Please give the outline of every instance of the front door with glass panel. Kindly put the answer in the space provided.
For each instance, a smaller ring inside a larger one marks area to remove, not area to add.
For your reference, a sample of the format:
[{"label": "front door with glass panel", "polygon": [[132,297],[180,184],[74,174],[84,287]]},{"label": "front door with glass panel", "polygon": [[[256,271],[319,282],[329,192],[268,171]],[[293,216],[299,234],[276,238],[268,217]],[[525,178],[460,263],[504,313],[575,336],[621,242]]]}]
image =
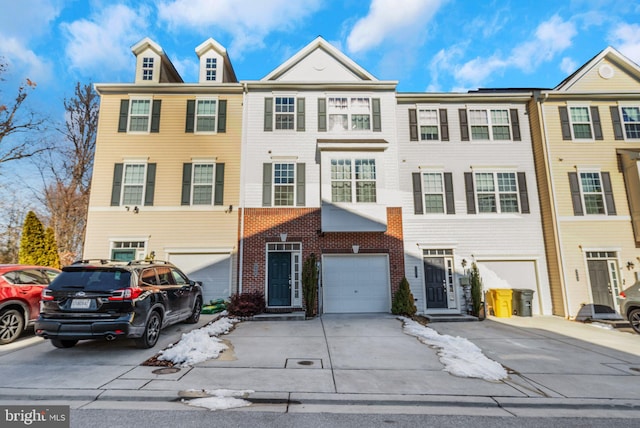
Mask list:
[{"label": "front door with glass panel", "polygon": [[425,257],[424,262],[426,297],[427,309],[440,309],[448,307],[448,292],[447,279],[445,267],[445,259],[442,257]]},{"label": "front door with glass panel", "polygon": [[268,306],[291,306],[291,287],[292,281],[291,256],[291,252],[268,252]]}]

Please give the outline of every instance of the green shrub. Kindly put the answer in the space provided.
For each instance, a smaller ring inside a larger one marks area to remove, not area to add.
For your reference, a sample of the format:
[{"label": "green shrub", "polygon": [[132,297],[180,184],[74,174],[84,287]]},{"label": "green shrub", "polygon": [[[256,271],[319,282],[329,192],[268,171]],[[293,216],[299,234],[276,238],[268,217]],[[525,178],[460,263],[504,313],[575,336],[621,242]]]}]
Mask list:
[{"label": "green shrub", "polygon": [[302,280],[303,294],[305,305],[306,317],[312,317],[315,315],[317,295],[318,271],[315,254],[311,253],[307,258],[304,263],[302,271]]},{"label": "green shrub", "polygon": [[394,295],[393,299],[392,308],[392,313],[398,315],[403,315],[409,317],[413,316],[417,311],[415,304],[414,297],[411,292],[409,284],[405,276],[401,281],[399,288]]},{"label": "green shrub", "polygon": [[479,270],[475,262],[472,262],[471,268],[469,276],[469,280],[471,288],[472,308],[472,315],[479,316],[482,303],[482,281],[480,275]]},{"label": "green shrub", "polygon": [[47,265],[45,245],[45,231],[41,222],[33,211],[29,211],[26,217],[23,226],[19,254],[19,263],[29,265]]},{"label": "green shrub", "polygon": [[230,301],[227,306],[227,310],[231,316],[248,317],[258,314],[263,313],[265,309],[265,301],[264,294],[259,292],[255,292],[251,293],[247,293],[235,294],[230,297]]}]

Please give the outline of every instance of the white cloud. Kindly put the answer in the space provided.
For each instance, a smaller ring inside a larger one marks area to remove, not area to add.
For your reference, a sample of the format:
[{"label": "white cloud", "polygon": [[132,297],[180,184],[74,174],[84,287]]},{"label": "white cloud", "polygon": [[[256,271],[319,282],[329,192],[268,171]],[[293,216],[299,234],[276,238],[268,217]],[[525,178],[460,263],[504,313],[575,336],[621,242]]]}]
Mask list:
[{"label": "white cloud", "polygon": [[124,47],[129,47],[143,38],[147,29],[146,20],[149,11],[144,7],[138,10],[132,9],[124,5],[113,5],[102,9],[90,19],[82,19],[69,23],[63,23],[61,26],[68,40],[65,52],[70,62],[71,67],[84,72],[89,72],[99,75],[107,69],[112,70],[122,70],[130,67],[132,56],[130,50]]},{"label": "white cloud", "polygon": [[575,72],[578,67],[578,66],[577,62],[573,60],[574,59],[568,57],[564,57],[561,62],[560,66],[560,70],[564,73],[568,75],[573,74],[571,73]]},{"label": "white cloud", "polygon": [[9,66],[7,74],[15,78],[9,80],[21,80],[26,77],[37,83],[42,83],[48,80],[51,76],[52,64],[47,60],[26,47],[23,42],[15,38],[4,38],[0,33],[0,39],[2,39],[2,44],[0,44],[0,56]]},{"label": "white cloud", "polygon": [[635,62],[636,64],[640,64],[640,25],[636,24],[618,24],[615,29],[609,37],[611,44],[624,55]]},{"label": "white cloud", "polygon": [[404,0],[400,3],[396,0],[372,0],[368,15],[357,21],[347,39],[347,48],[352,53],[365,52],[379,45],[384,41],[388,39],[407,43],[420,37],[418,32],[425,31],[426,25],[447,0]]},{"label": "white cloud", "polygon": [[158,15],[159,19],[168,23],[171,28],[195,30],[204,34],[210,34],[213,26],[232,35],[232,43],[227,48],[236,55],[241,55],[243,51],[263,47],[263,38],[272,31],[291,30],[297,23],[322,7],[322,0],[272,0],[268,1],[260,0],[244,0],[241,5],[235,0],[217,0],[214,5],[210,0],[173,0],[160,2],[158,6]]}]

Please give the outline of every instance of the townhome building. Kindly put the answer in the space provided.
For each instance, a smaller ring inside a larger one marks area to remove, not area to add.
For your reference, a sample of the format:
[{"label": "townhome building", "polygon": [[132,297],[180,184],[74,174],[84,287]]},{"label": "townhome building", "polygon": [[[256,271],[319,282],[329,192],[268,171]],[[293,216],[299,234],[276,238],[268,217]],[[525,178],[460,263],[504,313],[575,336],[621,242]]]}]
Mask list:
[{"label": "townhome building", "polygon": [[490,306],[492,289],[528,290],[527,297],[533,292],[529,310],[534,314],[551,314],[551,301],[536,180],[528,111],[528,103],[533,93],[527,90],[486,90],[463,93],[397,93],[398,166],[403,212],[405,271],[419,312],[436,317],[440,315],[467,314],[470,295],[464,295],[464,284],[472,264],[477,263]]},{"label": "townhome building", "polygon": [[390,312],[392,295],[404,275],[402,212],[399,198],[396,133],[396,81],[380,81],[319,36],[262,79],[243,82],[246,87],[243,142],[241,191],[239,292],[264,292],[268,311],[297,311],[304,307],[301,285],[301,270],[304,261],[313,253],[319,263],[321,277],[317,310],[324,313],[359,312]]},{"label": "townhome building", "polygon": [[131,48],[136,60],[134,83],[107,83],[94,85],[100,97],[100,111],[84,253],[85,258],[128,260],[150,258],[168,260],[179,266],[193,279],[204,282],[204,300],[229,296],[236,281],[237,244],[243,89],[237,80],[225,48],[211,38],[196,48],[199,64],[199,82],[185,83],[161,47],[146,37]]},{"label": "townhome building", "polygon": [[619,307],[616,298],[620,291],[634,283],[640,270],[640,186],[638,161],[640,153],[640,67],[609,46],[552,89],[537,91],[531,100],[529,110],[531,120],[546,249],[549,263],[550,283],[554,314],[571,318],[616,318]]}]

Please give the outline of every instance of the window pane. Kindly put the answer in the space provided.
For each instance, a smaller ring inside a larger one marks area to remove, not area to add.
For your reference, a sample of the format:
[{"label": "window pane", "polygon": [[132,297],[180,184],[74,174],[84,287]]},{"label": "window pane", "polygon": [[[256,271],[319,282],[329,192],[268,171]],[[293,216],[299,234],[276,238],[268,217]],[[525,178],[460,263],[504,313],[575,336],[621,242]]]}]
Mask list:
[{"label": "window pane", "polygon": [[131,117],[130,122],[130,126],[129,130],[132,131],[147,131],[148,129],[148,117]]},{"label": "window pane", "polygon": [[293,113],[295,109],[295,102],[293,97],[276,97],[276,102],[275,109],[276,113]]},{"label": "window pane", "polygon": [[424,173],[423,176],[423,191],[426,193],[442,193],[443,189],[442,179],[442,175],[439,173]]},{"label": "window pane", "polygon": [[280,115],[276,115],[276,123],[275,125],[276,129],[291,130],[295,129],[294,128],[294,119],[293,115],[286,115],[278,114]]},{"label": "window pane", "polygon": [[144,179],[145,165],[141,164],[132,164],[130,165],[126,165],[125,169],[124,182],[125,185],[136,184],[144,184]]},{"label": "window pane", "polygon": [[602,194],[585,194],[584,197],[586,213],[589,214],[606,214]]},{"label": "window pane", "polygon": [[589,139],[592,138],[591,135],[591,129],[589,124],[573,124],[574,136],[576,138],[585,138]]},{"label": "window pane", "polygon": [[493,213],[497,212],[495,195],[491,194],[478,194],[478,208],[480,213]]},{"label": "window pane", "polygon": [[213,164],[195,164],[194,167],[194,184],[211,184],[213,180],[213,171],[214,167]]},{"label": "window pane", "polygon": [[601,180],[600,179],[600,174],[596,172],[591,173],[581,173],[581,181],[583,192],[587,193],[594,192],[602,192]]},{"label": "window pane", "polygon": [[515,173],[497,173],[498,189],[501,192],[517,192],[516,176]]},{"label": "window pane", "polygon": [[471,124],[480,125],[484,124],[488,124],[488,116],[487,111],[483,110],[469,110],[469,120]]},{"label": "window pane", "polygon": [[571,107],[570,111],[571,113],[571,118],[572,122],[590,122],[588,108],[586,107]]},{"label": "window pane", "polygon": [[491,110],[491,118],[492,124],[497,125],[505,124],[508,125],[509,123],[509,118],[508,111],[506,110]]},{"label": "window pane", "polygon": [[376,180],[375,165],[375,160],[371,159],[357,159],[355,162],[355,170],[356,180],[364,179],[369,180]]},{"label": "window pane", "polygon": [[352,202],[352,191],[351,182],[343,181],[335,181],[331,183],[332,187],[332,202]]},{"label": "window pane", "polygon": [[376,202],[376,185],[375,181],[360,181],[356,183],[356,202]]},{"label": "window pane", "polygon": [[148,131],[149,117],[151,101],[149,100],[131,100],[131,106],[129,124],[129,131],[140,131],[144,132]]},{"label": "window pane", "polygon": [[474,140],[489,140],[489,131],[488,126],[471,126],[471,132],[473,141]]},{"label": "window pane", "polygon": [[128,185],[124,187],[123,194],[123,204],[128,205],[134,205],[141,204],[142,198],[143,186],[134,186]]},{"label": "window pane", "polygon": [[519,212],[518,205],[517,194],[500,194],[500,206],[501,212]]},{"label": "window pane", "polygon": [[354,114],[353,116],[352,114],[352,129],[355,130],[369,130],[370,128],[370,117],[371,116],[367,115]]},{"label": "window pane", "polygon": [[274,187],[274,206],[290,206],[294,205],[294,186],[283,186],[279,185]]},{"label": "window pane", "polygon": [[421,136],[421,140],[438,140],[438,127],[436,126],[421,126],[420,128]]},{"label": "window pane", "polygon": [[329,114],[329,131],[343,131],[348,129],[348,115],[344,114]]},{"label": "window pane", "polygon": [[331,180],[351,180],[351,159],[333,159],[331,162]]},{"label": "window pane", "polygon": [[432,195],[427,194],[425,197],[425,213],[444,213],[444,205],[443,196],[440,194],[430,194]]},{"label": "window pane", "polygon": [[134,115],[147,115],[149,114],[150,104],[150,100],[131,100],[131,114]]},{"label": "window pane", "polygon": [[193,194],[193,205],[210,205],[212,202],[212,185],[194,185]]},{"label": "window pane", "polygon": [[494,140],[509,140],[511,139],[510,135],[510,131],[508,126],[493,126],[493,136]]},{"label": "window pane", "polygon": [[494,183],[493,173],[476,173],[476,186],[478,192],[492,192],[495,190]]},{"label": "window pane", "polygon": [[640,108],[636,107],[623,107],[622,110],[623,115],[623,119],[627,138],[632,139],[640,139]]}]

